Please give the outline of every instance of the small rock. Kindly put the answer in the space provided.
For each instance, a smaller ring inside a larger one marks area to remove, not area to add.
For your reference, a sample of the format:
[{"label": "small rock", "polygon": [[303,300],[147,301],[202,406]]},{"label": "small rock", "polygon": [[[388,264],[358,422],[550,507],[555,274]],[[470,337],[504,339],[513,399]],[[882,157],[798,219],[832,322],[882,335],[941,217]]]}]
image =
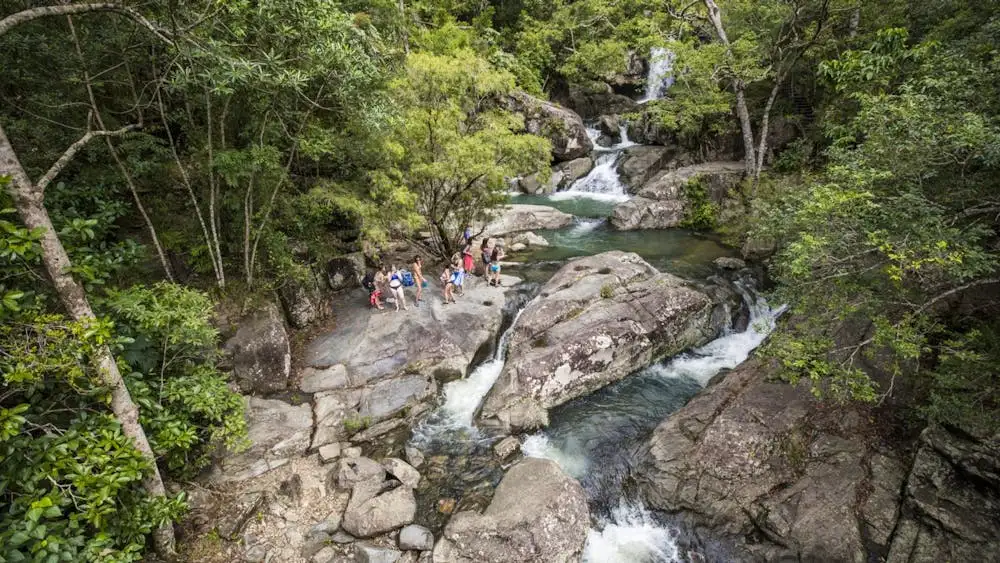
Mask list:
[{"label": "small rock", "polygon": [[331,546],[324,546],[321,550],[314,554],[310,560],[313,563],[331,563],[337,560],[338,554]]},{"label": "small rock", "polygon": [[400,531],[398,541],[399,548],[403,550],[417,550],[424,551],[433,549],[434,545],[434,535],[426,528],[418,525],[412,524],[405,527]]},{"label": "small rock", "polygon": [[342,447],[341,452],[342,457],[347,458],[354,458],[361,457],[362,453],[362,449],[359,447]]},{"label": "small rock", "polygon": [[309,535],[303,542],[300,549],[300,553],[303,558],[308,559],[321,552],[327,547],[330,540],[329,534],[322,532],[310,533]]},{"label": "small rock", "polygon": [[520,449],[521,444],[518,438],[514,436],[509,436],[492,445],[495,456],[502,461],[507,459]]},{"label": "small rock", "polygon": [[244,560],[248,563],[263,563],[266,559],[268,554],[266,548],[262,545],[256,545],[248,549],[244,556]]},{"label": "small rock", "polygon": [[412,489],[402,486],[381,494],[371,495],[380,484],[367,481],[358,484],[354,489],[343,519],[342,525],[345,530],[355,536],[369,538],[385,533],[412,523],[416,515],[417,505]]},{"label": "small rock", "polygon": [[397,458],[385,458],[382,463],[382,467],[390,474],[398,479],[405,485],[411,488],[417,488],[421,477],[419,472],[411,466],[402,460]]},{"label": "small rock", "polygon": [[425,458],[423,453],[419,450],[406,444],[404,451],[407,462],[414,468],[418,468],[423,465]]},{"label": "small rock", "polygon": [[513,243],[509,248],[510,251],[515,252],[519,252],[524,250],[528,247],[525,244],[521,243]]},{"label": "small rock", "polygon": [[338,486],[343,489],[351,490],[356,483],[373,478],[384,479],[384,471],[383,467],[373,460],[365,457],[341,458],[337,480]]},{"label": "small rock", "polygon": [[249,519],[260,510],[265,501],[263,493],[249,493],[244,495],[237,501],[235,505],[228,508],[222,515],[216,529],[221,537],[226,540],[235,541],[241,534]]},{"label": "small rock", "polygon": [[330,537],[330,541],[341,545],[355,542],[356,538],[343,530],[339,530]]},{"label": "small rock", "polygon": [[717,267],[724,270],[743,270],[747,265],[743,260],[732,257],[719,257],[712,262]]},{"label": "small rock", "polygon": [[437,508],[438,512],[445,514],[450,514],[454,512],[456,505],[456,500],[452,498],[438,499]]},{"label": "small rock", "polygon": [[334,460],[340,456],[341,452],[340,443],[333,443],[322,446],[319,450],[319,454],[320,460],[324,463],[328,463]]},{"label": "small rock", "polygon": [[396,549],[380,547],[366,542],[355,544],[355,561],[359,563],[394,563],[399,559],[402,554]]}]

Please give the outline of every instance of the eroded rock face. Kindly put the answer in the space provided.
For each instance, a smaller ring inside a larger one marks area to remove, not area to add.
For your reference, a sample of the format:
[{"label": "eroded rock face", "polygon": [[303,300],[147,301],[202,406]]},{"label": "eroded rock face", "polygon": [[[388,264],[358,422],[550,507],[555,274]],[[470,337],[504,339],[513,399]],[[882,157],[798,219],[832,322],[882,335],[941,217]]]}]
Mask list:
[{"label": "eroded rock face", "polygon": [[678,149],[674,147],[638,145],[625,149],[624,155],[619,162],[617,168],[622,181],[631,193],[636,191],[656,174],[668,166],[678,156]]},{"label": "eroded rock face", "polygon": [[603,82],[591,82],[585,85],[571,85],[567,102],[574,110],[587,119],[595,118],[604,113],[612,113],[621,114],[632,113],[641,107],[635,100],[628,96],[615,92],[611,85]]},{"label": "eroded rock face", "polygon": [[577,180],[587,175],[594,168],[594,163],[592,159],[588,157],[582,157],[567,162],[561,163],[553,167],[554,171],[561,172],[562,176],[557,186],[558,189],[564,189],[568,187]]},{"label": "eroded rock face", "polygon": [[235,335],[226,342],[223,348],[233,366],[233,375],[243,393],[262,394],[276,392],[286,389],[291,369],[291,355],[289,341],[282,314],[276,304],[268,302],[256,312],[239,322],[239,327]]},{"label": "eroded rock face", "polygon": [[330,288],[334,291],[338,291],[359,286],[360,281],[365,272],[365,262],[364,255],[359,252],[331,259],[327,264],[326,268],[327,280]]},{"label": "eroded rock face", "polygon": [[564,474],[554,461],[527,457],[509,470],[497,488],[491,503],[482,514],[471,512],[460,512],[451,518],[433,551],[433,562],[438,563],[476,563],[509,562],[566,563],[578,561],[585,543],[589,526],[589,514],[584,491],[578,482]]},{"label": "eroded rock face", "polygon": [[295,328],[302,329],[317,321],[326,317],[330,311],[323,285],[310,272],[309,277],[304,280],[288,279],[278,292],[280,300],[290,325]]},{"label": "eroded rock face", "polygon": [[218,482],[237,481],[252,478],[286,464],[292,459],[304,455],[309,445],[313,424],[312,410],[308,404],[294,406],[279,400],[268,400],[257,398],[249,398],[247,405],[249,449],[241,454],[224,458],[217,466],[212,479]]},{"label": "eroded rock face", "polygon": [[534,428],[546,424],[546,410],[569,400],[589,393],[623,377],[661,357],[671,355],[708,341],[715,334],[710,325],[711,299],[675,276],[658,272],[636,254],[614,251],[569,262],[542,288],[540,296],[523,311],[511,334],[507,362],[497,382],[486,397],[480,417],[510,430]]},{"label": "eroded rock face", "polygon": [[581,117],[571,110],[539,99],[522,92],[512,94],[506,101],[508,108],[524,116],[526,129],[530,133],[548,138],[552,143],[552,156],[555,161],[566,161],[586,156],[594,147],[587,133]]},{"label": "eroded rock face", "polygon": [[511,233],[539,230],[549,230],[558,229],[570,225],[573,221],[573,216],[552,207],[543,205],[512,204],[503,208],[498,216],[485,227],[484,235],[492,237],[499,236]]},{"label": "eroded rock face", "polygon": [[[731,540],[748,559],[777,560],[785,556],[810,561],[865,561],[870,544],[885,548],[896,514],[905,469],[896,454],[871,450],[859,436],[869,435],[872,423],[864,412],[853,408],[821,409],[806,387],[766,381],[767,370],[753,360],[741,365],[658,426],[641,455],[636,475],[642,493],[651,507],[682,515],[693,530],[705,531],[708,537]],[[757,536],[764,541],[746,542],[749,536]]]},{"label": "eroded rock face", "polygon": [[[391,430],[397,418],[412,415],[436,394],[438,376],[443,373],[464,375],[480,347],[494,338],[501,324],[505,299],[505,287],[491,287],[478,278],[467,278],[465,296],[458,297],[457,304],[443,305],[437,297],[437,272],[426,271],[425,275],[433,285],[425,289],[426,300],[417,308],[413,302],[413,288],[406,288],[410,309],[397,312],[388,304],[385,311],[371,310],[362,291],[339,296],[334,304],[338,312],[337,325],[333,331],[318,336],[306,349],[300,385],[302,390],[314,393],[313,406],[316,425],[311,447],[315,449],[330,443],[346,441],[353,436],[370,436],[376,430]],[[506,288],[516,284],[515,278],[506,277],[503,281]]]},{"label": "eroded rock face", "polygon": [[732,197],[732,192],[742,179],[744,168],[741,162],[712,162],[659,171],[635,190],[636,197],[617,205],[612,213],[610,221],[612,226],[620,230],[673,228],[681,224],[691,203],[685,193],[685,186],[696,179],[704,190],[703,197],[716,205],[719,212],[716,219],[723,223],[730,219],[742,204]]}]

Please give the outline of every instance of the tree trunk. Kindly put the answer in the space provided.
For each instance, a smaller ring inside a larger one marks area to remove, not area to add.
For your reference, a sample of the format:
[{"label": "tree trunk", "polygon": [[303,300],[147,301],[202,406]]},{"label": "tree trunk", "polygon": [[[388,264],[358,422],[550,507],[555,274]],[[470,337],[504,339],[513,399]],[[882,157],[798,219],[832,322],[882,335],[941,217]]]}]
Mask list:
[{"label": "tree trunk", "polygon": [[[733,78],[732,85],[736,99],[736,109],[740,124],[745,152],[744,162],[745,166],[745,173],[748,178],[755,177],[756,160],[754,145],[754,136],[750,117],[745,98],[745,84],[739,78]],[[714,0],[703,0],[708,12],[709,18],[713,25],[721,42],[725,45],[728,54],[732,56],[730,44],[722,22],[720,9]]]},{"label": "tree trunk", "polygon": [[[17,210],[25,226],[42,232],[41,246],[43,263],[61,302],[67,311],[75,320],[85,322],[97,321],[82,286],[70,273],[71,262],[44,207],[43,192],[31,183],[4,131],[0,125],[0,176],[10,176],[11,182],[9,189]],[[166,493],[153,453],[139,420],[139,412],[129,393],[110,349],[106,345],[98,348],[97,356],[94,361],[104,384],[111,390],[111,410],[120,423],[124,434],[129,437],[140,454],[148,460],[151,466],[150,470],[143,480],[143,485],[148,495],[163,497]],[[175,554],[172,525],[167,524],[153,534],[157,551],[167,556]]]}]

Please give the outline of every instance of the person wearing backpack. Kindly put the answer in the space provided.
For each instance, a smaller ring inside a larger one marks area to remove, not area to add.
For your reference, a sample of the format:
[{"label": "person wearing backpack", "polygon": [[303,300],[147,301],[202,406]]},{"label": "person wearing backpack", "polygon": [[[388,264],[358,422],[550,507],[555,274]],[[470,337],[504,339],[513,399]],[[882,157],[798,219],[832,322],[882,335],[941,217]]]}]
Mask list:
[{"label": "person wearing backpack", "polygon": [[403,289],[403,281],[401,272],[393,264],[388,280],[388,285],[391,293],[395,300],[396,310],[398,312],[401,304],[404,310],[408,310],[405,300],[405,295]]}]

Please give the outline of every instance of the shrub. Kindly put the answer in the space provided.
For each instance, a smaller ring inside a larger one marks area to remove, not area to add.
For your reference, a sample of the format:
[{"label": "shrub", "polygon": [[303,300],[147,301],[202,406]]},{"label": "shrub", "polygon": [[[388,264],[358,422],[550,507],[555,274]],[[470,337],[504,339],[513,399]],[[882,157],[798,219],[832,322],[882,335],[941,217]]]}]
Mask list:
[{"label": "shrub", "polygon": [[707,185],[701,177],[694,177],[681,190],[686,203],[686,211],[684,219],[680,223],[680,227],[698,230],[711,230],[716,227],[717,217],[720,208],[711,200]]},{"label": "shrub", "polygon": [[604,284],[601,288],[600,292],[600,296],[604,299],[608,299],[612,297],[614,292],[614,288],[609,284]]}]

